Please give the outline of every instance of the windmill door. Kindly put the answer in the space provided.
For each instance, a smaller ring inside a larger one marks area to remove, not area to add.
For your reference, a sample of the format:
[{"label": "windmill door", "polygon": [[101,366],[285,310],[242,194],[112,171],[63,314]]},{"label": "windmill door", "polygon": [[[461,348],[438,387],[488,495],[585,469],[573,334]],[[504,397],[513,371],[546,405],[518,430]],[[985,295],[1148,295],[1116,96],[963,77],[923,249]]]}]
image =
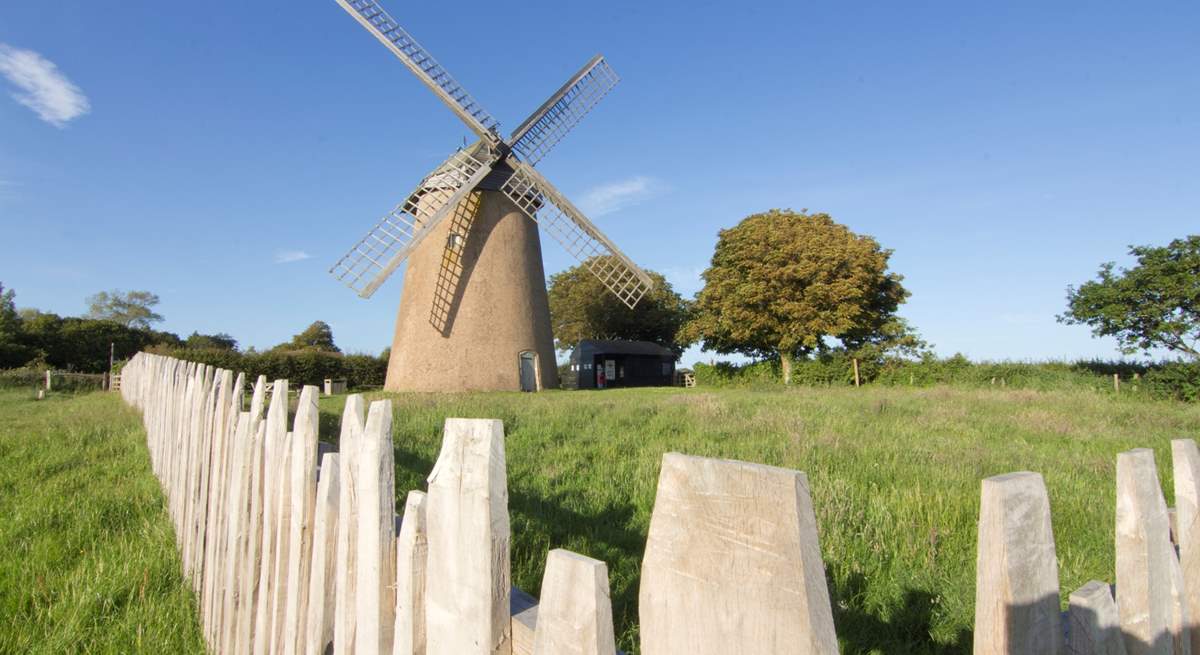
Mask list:
[{"label": "windmill door", "polygon": [[520,353],[519,360],[520,370],[519,368],[520,384],[521,391],[537,392],[536,354],[529,351]]}]

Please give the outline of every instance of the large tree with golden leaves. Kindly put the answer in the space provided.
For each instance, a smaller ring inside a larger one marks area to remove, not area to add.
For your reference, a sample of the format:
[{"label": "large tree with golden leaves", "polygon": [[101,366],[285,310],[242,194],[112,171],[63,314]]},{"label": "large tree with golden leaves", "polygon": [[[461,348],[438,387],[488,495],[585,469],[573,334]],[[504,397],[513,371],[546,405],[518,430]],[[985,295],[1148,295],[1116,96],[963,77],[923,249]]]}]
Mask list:
[{"label": "large tree with golden leaves", "polygon": [[891,251],[882,248],[873,237],[856,234],[824,213],[811,214],[781,209],[748,216],[733,228],[722,230],[709,268],[704,273],[705,286],[697,297],[694,317],[685,328],[684,335],[700,340],[706,350],[780,359],[785,381],[789,383],[793,360],[827,346],[826,338],[834,338],[852,348],[871,341],[888,322],[909,293],[901,286],[902,276],[887,271]]}]

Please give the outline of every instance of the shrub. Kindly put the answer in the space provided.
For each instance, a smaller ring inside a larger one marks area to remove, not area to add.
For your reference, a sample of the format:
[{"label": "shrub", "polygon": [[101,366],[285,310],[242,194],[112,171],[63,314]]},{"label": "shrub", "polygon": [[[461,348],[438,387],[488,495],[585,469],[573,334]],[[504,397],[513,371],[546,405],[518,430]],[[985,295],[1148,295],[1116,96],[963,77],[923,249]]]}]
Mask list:
[{"label": "shrub", "polygon": [[1144,381],[1148,389],[1156,396],[1194,402],[1200,399],[1200,364],[1180,362],[1172,362],[1164,365],[1148,372],[1144,377]]},{"label": "shrub", "polygon": [[346,379],[349,387],[355,389],[378,388],[383,386],[387,367],[387,359],[364,354],[352,355],[316,350],[286,351],[274,350],[262,353],[240,353],[232,350],[210,348],[200,349],[157,347],[148,349],[152,353],[205,364],[246,374],[247,382],[251,384],[262,374],[270,381],[286,378],[292,386],[313,385],[322,386],[325,379]]},{"label": "shrub", "polygon": [[388,357],[378,357],[366,354],[352,354],[343,356],[345,375],[350,387],[355,389],[382,388],[385,382],[388,364]]}]

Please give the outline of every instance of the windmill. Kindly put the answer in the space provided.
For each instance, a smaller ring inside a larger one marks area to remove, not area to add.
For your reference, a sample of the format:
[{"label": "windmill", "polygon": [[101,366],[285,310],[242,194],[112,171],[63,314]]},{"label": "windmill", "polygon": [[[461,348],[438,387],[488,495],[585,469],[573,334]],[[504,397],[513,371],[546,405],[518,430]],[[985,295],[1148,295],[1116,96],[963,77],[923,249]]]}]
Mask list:
[{"label": "windmill", "polygon": [[605,287],[631,309],[652,286],[651,279],[625,255],[560,192],[533,168],[619,80],[602,56],[595,56],[505,139],[500,136],[498,124],[471,95],[374,0],[336,0],[396,56],[479,137],[475,143],[456,150],[329,270],[334,276],[366,299],[405,261],[407,265],[385,386],[389,390],[453,391],[468,390],[534,390],[558,385],[538,228],[538,224],[604,283]]}]

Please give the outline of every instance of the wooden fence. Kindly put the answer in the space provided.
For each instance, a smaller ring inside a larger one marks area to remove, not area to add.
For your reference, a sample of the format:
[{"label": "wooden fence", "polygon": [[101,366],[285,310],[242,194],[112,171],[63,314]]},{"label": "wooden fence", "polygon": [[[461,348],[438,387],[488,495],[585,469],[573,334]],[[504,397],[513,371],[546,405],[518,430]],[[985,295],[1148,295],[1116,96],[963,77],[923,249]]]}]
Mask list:
[{"label": "wooden fence", "polygon": [[1200,451],[1192,439],[1176,439],[1171,442],[1176,508],[1173,521],[1161,491],[1153,450],[1143,448],[1120,453],[1116,461],[1115,587],[1094,579],[1070,594],[1068,612],[1060,613],[1060,592],[1048,494],[1041,475],[1030,471],[987,478],[982,484],[978,542],[974,653],[979,654],[1092,655],[1200,654]]},{"label": "wooden fence", "polygon": [[[504,428],[497,420],[446,419],[442,446],[425,489],[404,495],[403,521],[396,515],[390,401],[348,396],[339,433],[340,453],[318,445],[317,387],[303,387],[289,431],[288,381],[257,379],[247,404],[243,376],[203,365],[142,353],[125,366],[121,394],[143,413],[153,468],[165,491],[186,576],[197,595],[203,630],[212,653],[380,653],[446,655],[611,655],[615,649],[607,569],[600,561],[559,549],[548,553],[540,605],[511,586]],[[639,634],[644,655],[831,654],[839,652],[807,478],[796,470],[667,453],[662,464],[641,572]],[[1041,475],[1023,471],[982,481],[974,639],[975,654],[1200,654],[1200,588],[1200,452],[1192,440],[1176,440],[1173,449],[1179,551],[1172,546],[1169,514],[1161,492],[1151,450],[1123,452],[1117,460],[1117,596],[1106,583],[1093,581],[1070,595],[1069,612],[1062,614],[1048,497]]]},{"label": "wooden fence", "polygon": [[[446,419],[442,446],[425,490],[406,493],[403,520],[396,516],[390,400],[366,403],[359,395],[348,396],[340,430],[340,452],[323,452],[318,443],[317,387],[303,388],[289,430],[287,381],[275,381],[269,398],[266,379],[259,377],[247,405],[242,375],[142,352],[124,367],[121,394],[143,413],[153,469],[164,489],[186,576],[197,595],[204,635],[213,653],[381,653],[447,655],[611,655],[615,648],[606,564],[562,549],[548,552],[540,604],[510,587],[510,543],[503,425],[497,420]],[[641,651],[646,655],[741,653],[836,653],[837,645],[807,480],[803,473],[770,466],[665,454],[647,541],[639,598]]]}]

